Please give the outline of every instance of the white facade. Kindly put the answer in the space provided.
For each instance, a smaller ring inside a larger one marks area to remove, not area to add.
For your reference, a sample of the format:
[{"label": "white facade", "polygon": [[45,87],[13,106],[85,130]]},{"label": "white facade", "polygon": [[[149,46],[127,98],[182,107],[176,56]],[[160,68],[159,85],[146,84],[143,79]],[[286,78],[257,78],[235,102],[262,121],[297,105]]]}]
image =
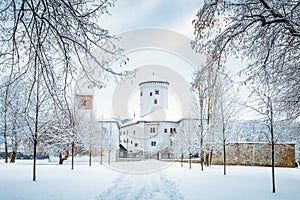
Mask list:
[{"label": "white facade", "polygon": [[165,121],[137,121],[137,122],[130,124],[122,126],[120,130],[120,144],[128,150],[129,152],[134,153],[142,152],[147,154],[160,151],[167,148],[172,144],[171,139],[172,135],[177,132],[179,126],[179,122]]},{"label": "white facade", "polygon": [[144,123],[142,122],[140,123],[134,123],[123,126],[120,130],[120,144],[124,147],[130,152],[136,153],[144,150],[144,128]]},{"label": "white facade", "polygon": [[157,122],[147,122],[144,127],[145,141],[144,152],[147,153],[154,153],[158,151],[161,151],[171,146],[172,144],[171,139],[172,135],[176,133],[178,129],[179,125],[179,123],[178,122],[164,121],[159,121]]},{"label": "white facade", "polygon": [[164,109],[168,109],[168,87],[169,83],[164,81],[147,81],[139,84],[140,90],[140,117],[143,117],[155,111],[155,110]]}]

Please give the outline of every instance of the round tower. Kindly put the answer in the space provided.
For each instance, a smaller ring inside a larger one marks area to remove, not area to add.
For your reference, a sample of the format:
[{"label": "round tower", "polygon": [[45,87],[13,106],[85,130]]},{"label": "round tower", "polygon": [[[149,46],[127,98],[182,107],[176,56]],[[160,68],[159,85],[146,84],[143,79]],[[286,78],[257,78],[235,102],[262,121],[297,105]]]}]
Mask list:
[{"label": "round tower", "polygon": [[140,117],[143,117],[159,109],[168,109],[168,90],[169,82],[163,81],[146,81],[139,84],[140,90]]}]

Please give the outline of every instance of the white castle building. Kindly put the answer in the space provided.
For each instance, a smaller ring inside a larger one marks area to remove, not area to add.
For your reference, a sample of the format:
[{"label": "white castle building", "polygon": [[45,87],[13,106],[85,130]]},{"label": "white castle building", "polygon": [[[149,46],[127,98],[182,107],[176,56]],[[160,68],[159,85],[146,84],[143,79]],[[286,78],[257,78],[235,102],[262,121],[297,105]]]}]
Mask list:
[{"label": "white castle building", "polygon": [[168,109],[169,89],[168,91],[169,82],[163,81],[147,81],[139,83],[140,101],[140,117],[137,119],[129,122],[120,126],[120,146],[123,150],[124,151],[132,155],[138,155],[146,158],[157,157],[163,152],[168,152],[169,147],[172,145],[174,135],[178,131],[180,120],[171,120],[169,116],[170,111]]}]

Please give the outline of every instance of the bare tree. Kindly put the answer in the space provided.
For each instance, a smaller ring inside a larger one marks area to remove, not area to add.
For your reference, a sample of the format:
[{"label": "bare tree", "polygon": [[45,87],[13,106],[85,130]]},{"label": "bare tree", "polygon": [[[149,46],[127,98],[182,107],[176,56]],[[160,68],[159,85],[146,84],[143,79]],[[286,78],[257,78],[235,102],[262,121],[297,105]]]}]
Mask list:
[{"label": "bare tree", "polygon": [[199,140],[199,154],[201,169],[203,172],[204,168],[205,152],[204,145],[204,141],[206,130],[205,132],[206,118],[205,116],[207,112],[206,108],[207,94],[207,87],[208,89],[207,82],[207,78],[204,67],[202,68],[197,71],[195,80],[194,81],[193,86],[196,90],[195,91],[197,95],[197,101],[198,99],[197,105],[199,105],[198,108],[199,114],[198,112],[199,124],[199,130],[198,134]]},{"label": "bare tree", "polygon": [[207,65],[215,65],[222,67],[229,56],[237,56],[248,61],[249,65],[244,72],[249,77],[248,81],[253,81],[263,70],[265,66],[272,66],[269,70],[270,76],[270,82],[280,90],[280,100],[283,106],[287,111],[290,118],[297,118],[300,114],[299,88],[300,86],[299,66],[300,52],[299,54],[300,40],[300,6],[299,1],[293,0],[285,0],[281,1],[269,0],[252,0],[248,1],[240,0],[231,0],[227,1],[221,0],[207,0],[198,12],[197,17],[193,22],[194,24],[196,37],[193,43],[193,47],[198,51],[207,53],[208,57],[208,61]]},{"label": "bare tree", "polygon": [[43,136],[40,142],[43,146],[50,156],[59,156],[59,164],[61,164],[71,156],[72,160],[72,164],[71,169],[74,169],[74,157],[76,153],[75,148],[79,150],[84,148],[78,136],[77,131],[75,126],[76,122],[70,122],[70,116],[68,112],[60,110],[55,110],[55,113],[51,113],[54,115],[46,135]]},{"label": "bare tree", "polygon": [[26,122],[28,129],[28,136],[33,145],[33,181],[37,180],[36,179],[36,166],[37,152],[38,144],[42,136],[47,133],[48,126],[54,118],[50,113],[55,109],[53,102],[51,101],[51,97],[49,93],[47,93],[45,82],[43,82],[41,69],[38,64],[34,69],[33,76],[32,80],[27,83],[29,87],[27,91],[27,105],[24,111],[24,119]]},{"label": "bare tree", "polygon": [[[123,72],[115,72],[109,67],[109,63],[118,60],[121,62],[125,61],[121,54],[121,50],[113,44],[114,36],[109,35],[108,31],[102,28],[98,23],[100,17],[104,14],[108,13],[108,8],[114,5],[114,0],[83,1],[77,0],[63,1],[65,0],[51,0],[47,1],[43,0],[34,1],[20,0],[0,1],[0,42],[2,48],[0,50],[0,70],[12,74],[18,74],[18,76],[27,81],[27,92],[26,102],[27,106],[24,110],[24,118],[28,125],[29,135],[34,147],[33,180],[36,180],[36,149],[42,135],[46,133],[43,128],[51,119],[46,120],[42,114],[47,110],[64,109],[69,104],[66,95],[67,88],[72,86],[72,81],[79,74],[82,78],[83,74],[90,81],[93,86],[104,87],[108,77],[117,78]],[[89,64],[93,63],[92,68]]]},{"label": "bare tree", "polygon": [[193,87],[195,87],[197,91],[199,103],[199,110],[200,114],[199,118],[200,122],[200,147],[203,151],[200,154],[200,163],[202,158],[207,166],[212,164],[213,155],[215,143],[215,134],[216,122],[218,114],[217,106],[218,100],[218,93],[217,95],[218,89],[218,79],[219,69],[214,66],[209,65],[201,67],[196,73],[196,76],[193,83]]},{"label": "bare tree", "polygon": [[1,116],[3,136],[4,140],[4,146],[5,150],[4,155],[5,159],[5,163],[8,163],[8,156],[9,158],[8,151],[8,144],[7,139],[8,141],[7,134],[8,117],[9,99],[9,98],[10,80],[11,79],[5,80],[4,79],[4,83],[1,84],[1,91],[5,90],[4,91],[4,97],[1,98],[1,110],[2,116]]},{"label": "bare tree", "polygon": [[108,130],[100,125],[98,123],[92,110],[92,109],[88,110],[78,110],[77,113],[77,126],[78,136],[80,140],[83,144],[86,151],[89,155],[89,166],[93,165],[92,164],[92,158],[93,156],[98,154],[102,155],[103,151],[105,148],[105,144],[109,145],[107,139],[106,141],[106,136],[108,132]]},{"label": "bare tree", "polygon": [[228,125],[229,127],[231,121],[233,121],[235,117],[238,110],[236,108],[236,101],[235,97],[237,92],[233,92],[232,87],[233,83],[231,79],[225,74],[221,74],[219,75],[220,77],[218,87],[219,89],[217,94],[218,98],[217,108],[219,115],[218,113],[219,119],[219,126],[220,138],[222,142],[223,154],[223,174],[226,175],[226,168],[227,164],[226,159],[226,150],[228,135],[226,134],[228,131]]},{"label": "bare tree", "polygon": [[5,150],[5,162],[8,162],[8,140],[10,140],[10,146],[12,147],[11,152],[12,150],[11,158],[10,162],[15,162],[18,147],[18,143],[22,136],[21,134],[24,124],[21,118],[22,107],[24,109],[24,99],[23,86],[20,80],[14,78],[15,75],[10,74],[12,75],[6,76],[5,75],[1,77],[0,90],[3,95],[0,99],[1,99],[0,103],[1,111],[1,123],[0,127],[1,127],[4,138]]},{"label": "bare tree", "polygon": [[260,75],[260,82],[257,83],[257,85],[252,87],[253,89],[254,104],[249,105],[249,100],[245,105],[256,111],[259,115],[263,117],[263,121],[264,120],[268,130],[266,134],[268,140],[271,145],[271,157],[272,179],[272,192],[274,193],[276,192],[275,179],[275,145],[278,139],[276,135],[275,125],[279,119],[283,118],[281,104],[279,100],[279,92],[275,86],[271,84],[271,75],[269,71],[270,66],[265,66],[264,69]]},{"label": "bare tree", "polygon": [[189,168],[191,168],[192,160],[193,155],[195,155],[198,148],[199,148],[199,144],[197,139],[198,127],[198,121],[197,119],[192,117],[187,117],[189,118],[183,118],[180,122],[180,126],[178,132],[176,132],[174,140],[174,144],[172,145],[173,151],[177,157],[181,157],[181,163],[185,157],[187,157],[189,162]]}]

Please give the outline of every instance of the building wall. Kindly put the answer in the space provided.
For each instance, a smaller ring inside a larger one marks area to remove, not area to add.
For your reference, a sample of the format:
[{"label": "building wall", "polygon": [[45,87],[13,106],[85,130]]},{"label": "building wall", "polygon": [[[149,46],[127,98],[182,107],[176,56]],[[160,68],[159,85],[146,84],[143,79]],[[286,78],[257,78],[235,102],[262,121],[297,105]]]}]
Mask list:
[{"label": "building wall", "polygon": [[144,131],[145,133],[145,153],[154,153],[161,150],[169,147],[170,145],[170,135],[177,132],[179,124],[176,122],[167,122],[161,121],[163,122],[149,122],[145,123]]},{"label": "building wall", "polygon": [[169,147],[170,145],[170,136],[178,131],[179,123],[177,122],[167,122],[163,121],[157,122],[145,122],[141,121],[143,122],[138,122],[121,127],[120,132],[120,143],[131,153],[139,153],[143,152],[143,154],[147,154],[149,155],[156,152]]},{"label": "building wall", "polygon": [[[230,143],[226,145],[226,159],[228,165],[237,165],[258,166],[271,166],[271,145],[268,143]],[[275,144],[275,166],[280,167],[295,167],[295,144]],[[223,164],[223,153],[220,149],[220,151],[216,151],[213,157],[213,164]]]},{"label": "building wall", "polygon": [[133,153],[137,153],[144,150],[144,123],[142,122],[140,123],[136,123],[122,127],[121,126],[120,133],[120,142],[128,151]]}]

